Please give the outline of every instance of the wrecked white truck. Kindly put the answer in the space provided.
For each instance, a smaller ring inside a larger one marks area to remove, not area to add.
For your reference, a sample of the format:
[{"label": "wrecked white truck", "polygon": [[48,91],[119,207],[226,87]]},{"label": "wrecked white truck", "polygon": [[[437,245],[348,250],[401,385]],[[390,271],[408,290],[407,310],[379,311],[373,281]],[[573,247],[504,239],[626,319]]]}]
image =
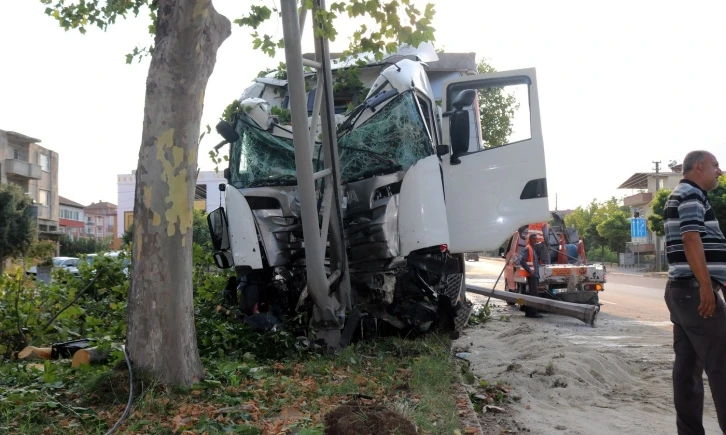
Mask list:
[{"label": "wrecked white truck", "polygon": [[[368,335],[383,327],[424,332],[438,326],[459,332],[467,322],[473,305],[466,299],[464,253],[494,250],[520,226],[549,217],[544,154],[535,71],[530,69],[462,77],[445,82],[441,108],[436,103],[422,63],[405,59],[383,69],[364,101],[338,125],[337,140],[339,157],[341,217],[351,290],[349,300],[340,300],[340,312],[345,311],[346,339]],[[277,123],[264,99],[246,99],[234,117],[232,133],[221,124],[217,129],[230,141],[229,166],[225,171],[225,205],[208,215],[215,250],[215,262],[221,268],[234,268],[237,278],[226,290],[226,302],[237,305],[244,316],[263,316],[263,328],[303,311],[313,314],[314,306],[307,290],[305,249],[292,127]],[[471,137],[480,143],[478,94],[492,88],[520,89],[520,105],[526,112],[518,128],[527,133],[499,148],[469,147]],[[330,201],[324,190],[332,188],[321,179],[316,181],[317,210],[322,226],[322,241],[326,240]],[[325,172],[320,141],[314,141],[312,154],[315,173]],[[329,266],[330,243],[324,242],[327,274],[335,275]]]}]

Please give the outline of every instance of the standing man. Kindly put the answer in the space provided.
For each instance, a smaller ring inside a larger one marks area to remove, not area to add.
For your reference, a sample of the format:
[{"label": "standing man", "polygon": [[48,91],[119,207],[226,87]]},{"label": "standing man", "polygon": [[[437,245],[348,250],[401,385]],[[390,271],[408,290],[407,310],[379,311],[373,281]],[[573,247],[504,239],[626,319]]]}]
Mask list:
[{"label": "standing man", "polygon": [[[528,237],[528,242],[520,256],[520,276],[526,277],[528,293],[531,296],[538,296],[539,261],[534,246],[537,242],[537,235],[534,233],[530,233]],[[536,308],[524,305],[525,317],[539,318],[544,317],[540,314],[539,314]]]},{"label": "standing man", "polygon": [[677,415],[678,435],[705,434],[702,422],[704,394],[702,375],[705,368],[721,429],[726,434],[726,306],[717,293],[726,282],[726,242],[708,198],[707,192],[715,188],[722,173],[715,157],[707,151],[694,151],[687,154],[683,162],[683,178],[667,200],[664,212],[664,225],[667,257],[669,265],[668,280],[665,291],[665,299],[673,324],[675,361],[673,371],[674,402]]}]

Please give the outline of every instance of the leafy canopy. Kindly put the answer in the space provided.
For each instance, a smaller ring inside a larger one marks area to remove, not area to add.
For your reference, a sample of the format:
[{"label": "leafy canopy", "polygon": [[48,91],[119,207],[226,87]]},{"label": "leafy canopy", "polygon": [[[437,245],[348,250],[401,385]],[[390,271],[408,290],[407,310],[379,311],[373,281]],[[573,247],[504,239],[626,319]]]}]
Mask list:
[{"label": "leafy canopy", "polygon": [[[504,145],[508,143],[509,137],[513,132],[512,122],[515,112],[519,109],[520,104],[513,95],[507,92],[505,88],[492,88],[478,89],[478,98],[482,139],[485,148],[491,148]],[[497,72],[495,68],[482,59],[477,64],[477,72],[481,74]]]},{"label": "leafy canopy", "polygon": [[[334,42],[338,35],[336,21],[339,17],[357,18],[370,17],[374,24],[371,29],[365,24],[361,24],[351,37],[348,49],[344,52],[344,56],[364,52],[371,52],[377,61],[383,58],[385,52],[394,52],[401,43],[416,46],[434,39],[434,30],[432,22],[435,12],[433,4],[428,3],[422,11],[409,0],[345,0],[331,3],[328,10],[315,10],[315,17],[319,23],[315,31],[316,36],[322,36]],[[119,19],[146,13],[150,17],[149,33],[155,36],[158,4],[158,0],[39,0],[46,6],[45,13],[57,20],[60,26],[66,30],[77,30],[84,35],[90,25],[105,30]],[[282,14],[276,6],[271,8],[265,5],[251,5],[249,14],[232,21],[239,26],[252,28],[253,49],[258,49],[272,57],[284,46],[283,39],[260,31],[264,23],[274,18],[278,19]],[[151,43],[148,47],[136,47],[126,57],[126,62],[131,63],[136,58],[140,59],[154,51]],[[313,10],[313,0],[303,0],[303,7],[308,10]]]},{"label": "leafy canopy", "polygon": [[664,212],[665,204],[671,192],[669,189],[658,190],[655,195],[651,203],[651,213],[647,218],[647,222],[649,230],[659,236],[664,236]]},{"label": "leafy canopy", "polygon": [[23,189],[12,183],[0,184],[0,273],[2,270],[2,260],[4,257],[15,256],[25,253],[29,248],[35,236],[34,227],[31,220],[31,211],[32,199],[24,194]]},{"label": "leafy canopy", "polygon": [[608,248],[615,252],[622,252],[625,248],[625,244],[630,238],[629,209],[619,205],[617,199],[613,197],[609,201],[601,202],[593,201],[585,207],[579,207],[566,217],[565,221],[568,226],[574,226],[582,237],[587,249],[599,247],[603,250]]}]

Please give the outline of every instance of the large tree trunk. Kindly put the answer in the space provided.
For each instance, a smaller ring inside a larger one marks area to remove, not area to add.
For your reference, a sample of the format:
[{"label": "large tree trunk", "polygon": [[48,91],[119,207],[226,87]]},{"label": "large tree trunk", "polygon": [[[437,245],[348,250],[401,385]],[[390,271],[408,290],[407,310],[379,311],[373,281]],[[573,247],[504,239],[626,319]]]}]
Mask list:
[{"label": "large tree trunk", "polygon": [[198,143],[205,88],[215,65],[218,48],[231,32],[230,22],[213,8],[210,0],[159,0],[155,45],[147,80],[142,140],[136,177],[131,285],[128,308],[127,342],[130,356],[136,367],[150,370],[164,384],[189,385],[198,381],[203,374],[197,347],[194,320],[192,278],[192,207],[196,176]]}]

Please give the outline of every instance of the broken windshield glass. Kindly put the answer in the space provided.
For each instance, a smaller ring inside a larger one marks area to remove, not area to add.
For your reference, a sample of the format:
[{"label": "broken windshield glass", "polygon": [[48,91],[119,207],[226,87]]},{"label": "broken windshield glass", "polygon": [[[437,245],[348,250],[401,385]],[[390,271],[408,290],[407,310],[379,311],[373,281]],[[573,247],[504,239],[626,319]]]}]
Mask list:
[{"label": "broken windshield glass", "polygon": [[[430,139],[412,92],[407,92],[394,98],[366,121],[338,139],[342,179],[344,183],[380,174],[406,170],[416,162],[432,153]],[[291,139],[275,136],[257,126],[246,114],[240,113],[236,123],[236,129],[241,139],[233,145],[230,160],[231,184],[238,188],[291,185],[296,184],[294,147]],[[324,169],[320,143],[315,143],[313,155],[313,166],[316,171]]]},{"label": "broken windshield glass", "polygon": [[[296,184],[295,160],[293,140],[273,135],[257,126],[246,114],[240,114],[237,120],[236,129],[240,136],[240,140],[233,145],[230,160],[231,184],[238,188],[292,185]],[[315,143],[314,166],[317,170],[322,169],[322,153],[320,153],[320,143]]]},{"label": "broken windshield glass", "polygon": [[338,139],[342,178],[344,183],[372,176],[377,173],[388,173],[400,170],[406,170],[419,160],[431,154],[432,150],[429,136],[417,106],[413,92],[409,91],[394,98],[366,121]]}]

